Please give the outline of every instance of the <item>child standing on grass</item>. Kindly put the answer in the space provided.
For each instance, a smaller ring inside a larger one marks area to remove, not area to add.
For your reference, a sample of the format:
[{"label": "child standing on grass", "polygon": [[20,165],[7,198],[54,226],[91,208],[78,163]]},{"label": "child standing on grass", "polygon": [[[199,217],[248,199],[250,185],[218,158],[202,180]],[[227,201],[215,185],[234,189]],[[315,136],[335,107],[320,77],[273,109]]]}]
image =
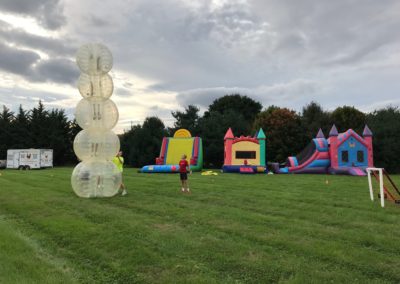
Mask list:
[{"label": "child standing on grass", "polygon": [[[122,155],[122,151],[119,151],[115,157],[113,158],[113,162],[117,167],[118,169],[121,173],[121,177],[122,179],[123,167],[124,163],[124,159]],[[124,196],[127,194],[126,188],[122,180],[121,181],[121,185],[119,190],[122,191],[121,195]]]},{"label": "child standing on grass", "polygon": [[179,167],[180,177],[182,188],[182,193],[186,193],[184,192],[190,193],[190,190],[188,186],[188,183],[187,178],[188,180],[187,174],[190,169],[189,164],[186,159],[188,157],[184,154],[183,154],[179,163]]}]

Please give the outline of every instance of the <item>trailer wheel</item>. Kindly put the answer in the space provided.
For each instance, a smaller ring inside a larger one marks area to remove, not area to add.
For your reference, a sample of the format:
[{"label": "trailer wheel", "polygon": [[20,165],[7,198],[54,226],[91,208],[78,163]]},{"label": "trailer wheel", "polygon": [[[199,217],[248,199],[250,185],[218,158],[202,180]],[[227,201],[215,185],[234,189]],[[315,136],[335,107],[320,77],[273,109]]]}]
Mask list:
[{"label": "trailer wheel", "polygon": [[30,166],[25,166],[25,170],[30,170],[31,169]]},{"label": "trailer wheel", "polygon": [[20,166],[19,165],[18,170],[24,170],[24,166]]}]

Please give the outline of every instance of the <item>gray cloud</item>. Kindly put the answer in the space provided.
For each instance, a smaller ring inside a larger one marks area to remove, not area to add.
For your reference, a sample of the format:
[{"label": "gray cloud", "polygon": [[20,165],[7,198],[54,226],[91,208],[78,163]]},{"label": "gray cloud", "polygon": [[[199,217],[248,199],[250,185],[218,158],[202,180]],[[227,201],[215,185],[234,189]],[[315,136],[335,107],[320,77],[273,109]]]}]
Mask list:
[{"label": "gray cloud", "polygon": [[171,112],[172,110],[161,107],[157,105],[150,107],[148,113],[149,116],[154,116],[158,117],[164,121],[168,122],[170,120],[169,117],[171,116]]},{"label": "gray cloud", "polygon": [[133,92],[131,90],[124,88],[116,88],[113,93],[114,95],[124,97],[129,97],[133,96]]},{"label": "gray cloud", "polygon": [[[311,0],[293,1],[289,5],[288,1],[254,0],[254,13],[261,17],[268,18],[273,28],[276,32],[275,47],[274,52],[279,56],[285,56],[296,63],[317,65],[321,63],[331,62],[337,64],[354,64],[362,60],[379,60],[380,55],[366,57],[383,46],[388,46],[399,41],[397,39],[400,34],[399,2],[392,0],[381,2],[371,0],[361,1],[320,1],[316,2]],[[293,34],[301,34],[300,46],[296,40],[287,40]],[[292,49],[292,53],[287,53],[287,49]]]},{"label": "gray cloud", "polygon": [[241,1],[229,1],[216,8],[206,1],[199,3],[195,9],[188,8],[181,2],[169,0],[158,3],[158,9],[153,9],[154,3],[146,1],[137,1],[132,13],[120,27],[120,34],[130,34],[128,38],[119,37],[115,57],[122,60],[115,63],[125,70],[133,70],[144,77],[157,78],[157,84],[153,88],[179,92],[189,89],[217,86],[233,87],[240,86],[253,88],[262,85],[274,84],[278,81],[290,81],[299,77],[308,78],[318,77],[321,73],[331,72],[338,68],[379,61],[390,54],[393,49],[398,49],[399,37],[393,36],[400,33],[400,12],[394,12],[397,5],[395,1],[387,1],[385,6],[373,1],[368,1],[367,5],[359,1],[324,2],[300,1],[293,3],[270,1],[253,1],[248,3]]},{"label": "gray cloud", "polygon": [[0,39],[1,39],[9,43],[12,43],[18,46],[27,47],[34,49],[39,50],[48,54],[52,56],[58,56],[62,55],[67,56],[72,56],[76,51],[78,47],[71,45],[71,41],[67,41],[65,38],[62,40],[54,38],[41,36],[36,35],[28,33],[21,29],[14,28],[6,22],[0,20]]},{"label": "gray cloud", "polygon": [[[0,105],[4,105],[11,106],[11,111],[16,111],[21,103],[24,109],[29,109],[37,105],[40,99],[45,105],[50,104],[55,107],[61,108],[65,107],[56,103],[62,100],[70,98],[63,94],[43,91],[23,89],[18,87],[13,88],[12,90],[6,89],[0,87],[0,91],[2,95],[0,98]],[[52,106],[48,108],[53,108]],[[18,103],[15,102],[18,101]]]},{"label": "gray cloud", "polygon": [[0,43],[0,69],[24,77],[25,79],[40,82],[53,82],[67,84],[74,84],[79,76],[79,71],[74,62],[68,59],[61,58],[43,59],[36,52],[16,48]]},{"label": "gray cloud", "polygon": [[107,19],[99,17],[95,15],[92,15],[88,17],[88,21],[87,21],[90,25],[98,27],[98,28],[105,27],[108,25],[112,24]]},{"label": "gray cloud", "polygon": [[3,71],[9,72],[20,75],[28,75],[34,63],[36,63],[41,57],[36,53],[31,51],[18,49],[17,48],[13,48],[0,42],[0,69],[5,70]]},{"label": "gray cloud", "polygon": [[190,90],[177,94],[177,100],[182,106],[186,106],[192,104],[200,106],[204,108],[211,104],[216,99],[225,95],[236,94],[248,95],[254,99],[260,101],[263,105],[276,104],[277,102],[288,101],[292,103],[296,101],[300,98],[304,98],[312,96],[322,91],[319,83],[306,80],[298,80],[282,84],[277,84],[269,86],[262,86],[255,88],[229,87],[221,87],[197,89]]},{"label": "gray cloud", "polygon": [[[0,42],[0,69],[22,76],[28,80],[44,82],[52,82],[70,84],[74,84],[79,75],[77,65],[67,58],[72,56],[77,48],[72,47],[69,42],[63,42],[57,39],[39,36],[28,33],[20,29],[13,28],[7,23],[0,21],[0,38],[9,43],[9,45],[5,45]],[[52,57],[49,59],[41,59],[40,55],[34,50],[46,53]],[[24,49],[29,47],[29,50]]]},{"label": "gray cloud", "polygon": [[73,61],[67,59],[58,58],[45,60],[40,61],[32,70],[30,77],[32,80],[44,82],[44,81],[60,83],[69,84],[75,84],[79,76],[79,71],[76,65]]},{"label": "gray cloud", "polygon": [[63,14],[63,8],[59,2],[59,0],[28,0],[30,1],[22,0],[2,0],[0,3],[0,8],[1,10],[22,15],[35,17],[42,26],[51,30],[54,30],[59,28],[66,23],[66,18]]}]

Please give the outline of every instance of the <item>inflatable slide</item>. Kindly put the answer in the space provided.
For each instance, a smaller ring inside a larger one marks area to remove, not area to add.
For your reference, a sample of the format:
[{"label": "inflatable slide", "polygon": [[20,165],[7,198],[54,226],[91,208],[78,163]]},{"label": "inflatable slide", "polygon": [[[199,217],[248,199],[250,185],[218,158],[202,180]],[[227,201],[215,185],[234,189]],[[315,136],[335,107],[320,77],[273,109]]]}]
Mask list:
[{"label": "inflatable slide", "polygon": [[185,129],[180,129],[175,132],[173,137],[164,137],[162,143],[159,157],[157,157],[155,165],[148,165],[143,167],[140,171],[143,173],[175,173],[179,172],[179,167],[178,165],[182,155],[186,155],[192,171],[201,171],[203,164],[203,154],[202,141],[200,137],[192,137],[190,132]]},{"label": "inflatable slide", "polygon": [[306,148],[296,156],[287,157],[286,167],[274,169],[279,173],[327,173],[327,169],[330,165],[329,151],[328,142],[325,138],[314,138]]}]

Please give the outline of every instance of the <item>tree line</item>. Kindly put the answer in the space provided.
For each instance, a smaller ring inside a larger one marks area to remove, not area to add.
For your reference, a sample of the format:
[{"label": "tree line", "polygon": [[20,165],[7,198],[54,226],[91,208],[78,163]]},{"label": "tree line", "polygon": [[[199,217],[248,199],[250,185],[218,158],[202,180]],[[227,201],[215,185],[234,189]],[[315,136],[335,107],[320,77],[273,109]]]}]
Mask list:
[{"label": "tree line", "polygon": [[198,107],[190,104],[182,111],[173,111],[172,115],[175,121],[172,127],[166,127],[158,117],[147,117],[142,125],[135,125],[121,136],[121,144],[127,160],[133,166],[140,167],[146,164],[153,164],[155,157],[159,154],[162,138],[167,135],[171,137],[178,128],[186,128],[194,135],[202,137],[204,152],[204,165],[208,168],[220,168],[223,162],[224,152],[224,144],[223,137],[230,126],[236,136],[245,135],[254,135],[259,128],[263,128],[266,135],[267,161],[284,163],[288,156],[297,155],[316,135],[320,127],[327,138],[333,123],[341,133],[351,128],[361,135],[364,127],[367,124],[373,132],[374,156],[376,166],[384,167],[390,172],[400,173],[400,164],[397,159],[400,155],[400,148],[398,144],[400,137],[400,110],[396,107],[391,106],[368,113],[363,112],[351,106],[341,106],[332,111],[324,110],[320,104],[312,102],[303,107],[301,112],[275,106],[270,106],[264,109],[261,103],[241,94],[225,95],[211,103],[202,116]]},{"label": "tree line", "polygon": [[12,112],[4,105],[0,116],[0,159],[6,159],[8,149],[21,149],[32,148],[53,149],[53,165],[63,165],[76,162],[77,161],[72,148],[74,136],[82,129],[73,121],[68,120],[64,110],[58,109],[46,110],[41,101],[39,101],[38,105],[30,110],[26,110],[20,105],[17,113]]},{"label": "tree line", "polygon": [[[312,102],[303,107],[301,112],[276,106],[270,106],[263,109],[262,104],[249,97],[238,94],[233,94],[218,98],[208,106],[207,110],[202,115],[198,106],[190,105],[183,110],[172,111],[174,122],[171,127],[167,127],[159,117],[149,117],[141,124],[134,125],[120,135],[121,147],[127,164],[136,167],[140,167],[147,164],[153,164],[160,151],[162,137],[171,136],[178,128],[186,128],[195,136],[200,136],[203,140],[205,167],[218,168],[222,166],[224,153],[224,144],[223,137],[230,126],[236,136],[245,135],[254,135],[259,128],[263,128],[266,135],[267,149],[267,161],[284,162],[288,156],[295,155],[305,147],[321,128],[327,138],[330,128],[334,123],[340,132],[351,128],[361,135],[365,124],[369,126],[373,133],[375,166],[384,167],[390,172],[400,173],[400,164],[397,159],[400,155],[400,148],[398,144],[400,140],[400,111],[397,107],[391,106],[368,113],[363,112],[351,106],[341,106],[332,111],[324,110],[320,104]],[[7,149],[16,148],[49,148],[54,149],[54,165],[62,165],[77,162],[72,149],[73,139],[80,129],[74,121],[68,121],[64,111],[59,109],[45,110],[40,101],[38,106],[26,112],[21,106],[16,114],[12,112],[4,106],[0,118],[0,159],[5,159]]]}]

